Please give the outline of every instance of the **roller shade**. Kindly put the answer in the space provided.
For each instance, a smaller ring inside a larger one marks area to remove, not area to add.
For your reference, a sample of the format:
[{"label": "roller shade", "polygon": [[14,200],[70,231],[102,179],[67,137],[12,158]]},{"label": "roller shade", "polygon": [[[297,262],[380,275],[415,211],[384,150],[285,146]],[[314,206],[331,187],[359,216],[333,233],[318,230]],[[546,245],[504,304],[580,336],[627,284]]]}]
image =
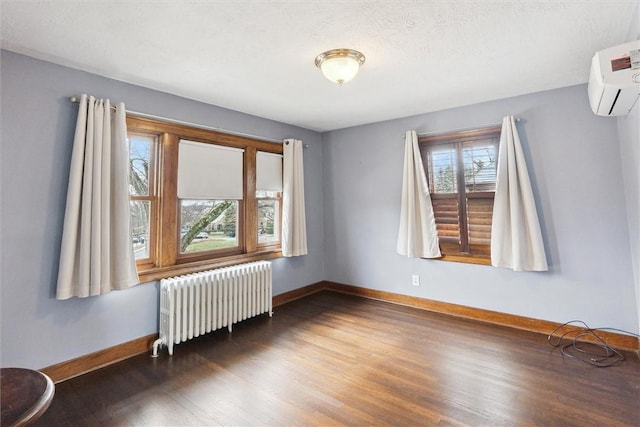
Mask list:
[{"label": "roller shade", "polygon": [[223,146],[190,141],[186,140],[180,140],[179,145],[178,176],[178,186],[177,190],[178,198],[185,199],[226,200],[239,200],[243,198],[243,156],[244,150]]},{"label": "roller shade", "polygon": [[256,189],[259,191],[282,191],[283,161],[283,156],[279,154],[270,153],[258,151],[256,161]]}]

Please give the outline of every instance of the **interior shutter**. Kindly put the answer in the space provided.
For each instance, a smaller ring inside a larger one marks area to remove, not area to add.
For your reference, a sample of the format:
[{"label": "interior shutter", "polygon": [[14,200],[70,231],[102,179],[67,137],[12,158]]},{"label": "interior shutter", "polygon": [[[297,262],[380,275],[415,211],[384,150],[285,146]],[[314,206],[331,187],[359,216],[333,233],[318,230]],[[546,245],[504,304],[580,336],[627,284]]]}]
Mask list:
[{"label": "interior shutter", "polygon": [[431,194],[432,202],[438,235],[439,239],[443,242],[459,244],[460,234],[458,211],[458,202],[456,196],[447,197]]},{"label": "interior shutter", "polygon": [[467,200],[467,209],[469,236],[469,243],[471,244],[490,245],[493,204],[493,193],[491,196],[482,198],[470,197]]}]

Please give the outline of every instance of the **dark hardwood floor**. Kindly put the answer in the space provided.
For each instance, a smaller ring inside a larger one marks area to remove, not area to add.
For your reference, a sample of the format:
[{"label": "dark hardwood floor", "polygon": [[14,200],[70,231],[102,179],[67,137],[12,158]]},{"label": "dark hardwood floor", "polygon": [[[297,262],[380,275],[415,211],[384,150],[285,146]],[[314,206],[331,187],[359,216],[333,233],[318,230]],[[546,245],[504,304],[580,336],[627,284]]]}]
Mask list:
[{"label": "dark hardwood floor", "polygon": [[640,361],[635,353],[625,353],[626,361],[612,368],[597,368],[564,356],[546,343],[546,336],[463,320],[396,305],[326,291],[277,307],[273,318],[262,316],[236,325],[232,334],[222,330],[177,346],[171,358],[164,348],[159,357],[139,356],[113,366],[58,384],[52,405],[37,424],[42,426],[189,425],[288,425],[356,425],[581,426],[640,426]]}]

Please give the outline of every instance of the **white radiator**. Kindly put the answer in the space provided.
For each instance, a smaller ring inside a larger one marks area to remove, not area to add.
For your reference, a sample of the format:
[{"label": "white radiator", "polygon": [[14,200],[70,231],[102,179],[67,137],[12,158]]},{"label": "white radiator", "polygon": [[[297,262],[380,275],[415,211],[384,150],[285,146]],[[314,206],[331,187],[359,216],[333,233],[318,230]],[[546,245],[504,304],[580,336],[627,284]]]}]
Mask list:
[{"label": "white radiator", "polygon": [[159,338],[153,345],[153,357],[157,356],[158,345],[166,345],[171,356],[173,353],[173,346],[187,340],[224,327],[231,332],[233,324],[266,312],[272,315],[272,276],[271,263],[267,261],[260,261],[161,280],[160,301]]}]

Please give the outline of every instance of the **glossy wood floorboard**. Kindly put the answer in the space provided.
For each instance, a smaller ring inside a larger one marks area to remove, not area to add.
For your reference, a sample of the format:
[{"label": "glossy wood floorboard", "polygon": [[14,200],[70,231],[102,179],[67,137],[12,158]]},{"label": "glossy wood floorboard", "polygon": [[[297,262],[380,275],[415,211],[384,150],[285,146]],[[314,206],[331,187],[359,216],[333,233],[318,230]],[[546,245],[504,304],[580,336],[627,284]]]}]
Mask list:
[{"label": "glossy wood floorboard", "polygon": [[215,425],[248,426],[252,425],[289,426],[375,425],[412,426],[640,426],[640,361],[635,353],[626,353],[627,361],[612,368],[596,368],[565,356],[548,345],[545,336],[453,318],[406,307],[326,291],[277,307],[273,318],[262,316],[236,325],[231,335],[225,329],[177,346],[171,358],[164,349],[156,360],[146,355],[58,384],[53,404],[37,424],[44,426]]}]

